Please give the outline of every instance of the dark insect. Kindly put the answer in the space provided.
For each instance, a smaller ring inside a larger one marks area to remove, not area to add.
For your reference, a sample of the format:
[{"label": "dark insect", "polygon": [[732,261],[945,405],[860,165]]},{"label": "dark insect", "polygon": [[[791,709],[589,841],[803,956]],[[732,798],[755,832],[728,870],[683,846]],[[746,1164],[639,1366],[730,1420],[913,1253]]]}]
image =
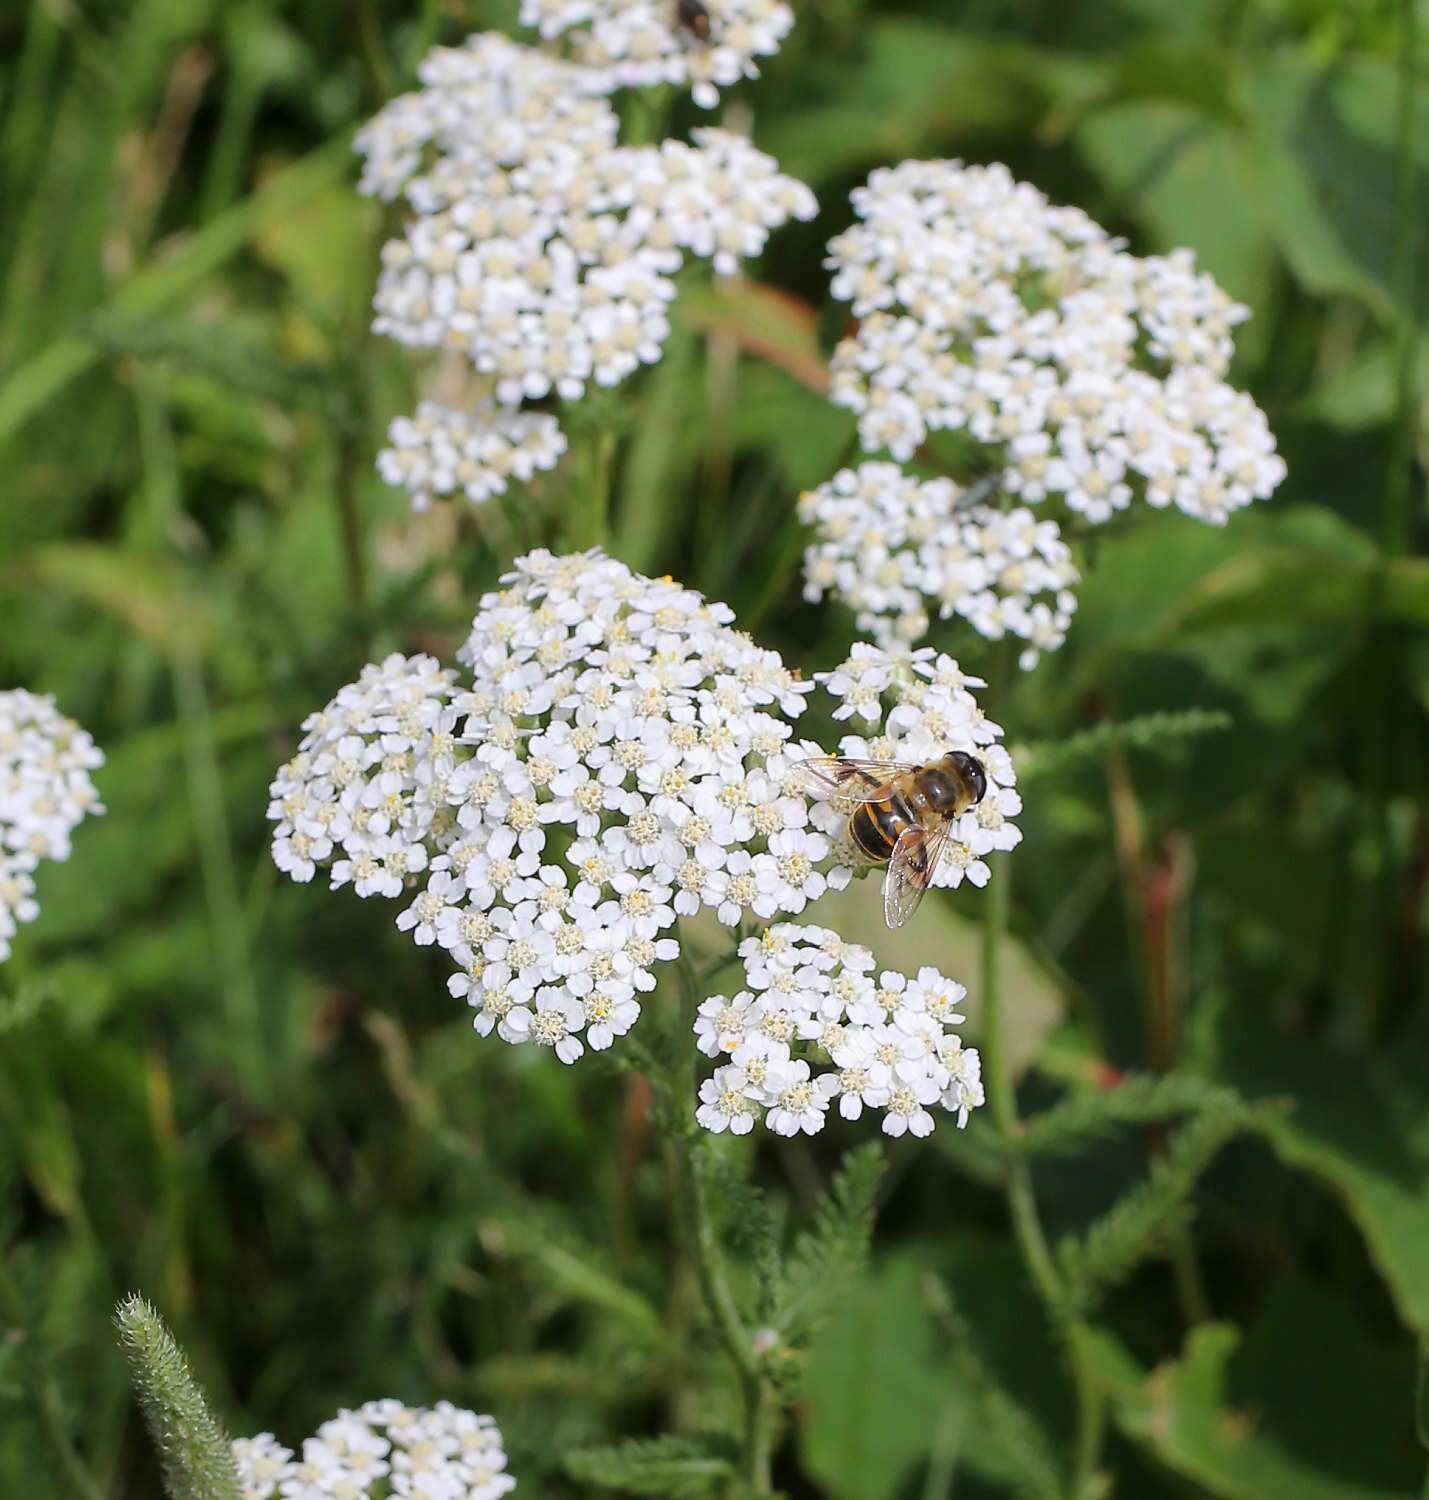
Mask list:
[{"label": "dark insect", "polygon": [[888,864],[884,890],[885,921],[891,929],[903,925],[917,908],[932,882],[956,818],[982,800],[988,787],[984,767],[974,754],[951,750],[938,760],[924,765],[832,757],[810,758],[793,767],[809,791],[849,812],[848,839],[869,864]]},{"label": "dark insect", "polygon": [[679,23],[697,39],[702,42],[708,41],[711,33],[711,18],[707,7],[699,0],[677,0],[676,10]]}]

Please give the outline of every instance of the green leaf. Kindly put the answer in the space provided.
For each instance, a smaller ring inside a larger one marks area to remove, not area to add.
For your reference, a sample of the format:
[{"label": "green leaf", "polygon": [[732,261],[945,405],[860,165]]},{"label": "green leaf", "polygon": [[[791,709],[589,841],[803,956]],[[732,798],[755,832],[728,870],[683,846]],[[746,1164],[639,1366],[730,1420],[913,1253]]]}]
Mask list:
[{"label": "green leaf", "polygon": [[1394,1067],[1365,1057],[1346,1058],[1315,1039],[1281,1033],[1249,1004],[1228,1006],[1218,1019],[1212,1047],[1214,1074],[1248,1098],[1279,1096],[1292,1101],[1287,1113],[1258,1117],[1258,1128],[1285,1163],[1311,1173],[1336,1194],[1358,1227],[1404,1321],[1422,1336],[1429,1334],[1429,1277],[1426,1273],[1426,1248],[1429,1244],[1429,1090],[1418,1058]]},{"label": "green leaf", "polygon": [[847,1152],[826,1196],[820,1201],[814,1225],[797,1238],[785,1265],[775,1297],[772,1322],[777,1329],[797,1338],[812,1331],[867,1267],[873,1224],[875,1195],[886,1165],[881,1143],[875,1140]]},{"label": "green leaf", "polygon": [[[1247,203],[1261,214],[1299,280],[1312,292],[1350,292],[1387,319],[1395,311],[1391,278],[1394,237],[1397,78],[1390,61],[1368,57],[1339,59],[1327,68],[1301,52],[1286,51],[1267,60],[1247,75],[1243,102],[1252,122],[1258,184]],[[1420,163],[1429,160],[1429,118],[1420,110],[1412,147]],[[1429,221],[1429,200],[1419,195],[1417,236],[1421,244]]]},{"label": "green leaf", "polygon": [[1146,1177],[1079,1237],[1068,1237],[1058,1245],[1058,1255],[1072,1298],[1083,1306],[1094,1302],[1105,1290],[1125,1279],[1143,1261],[1163,1251],[1191,1214],[1190,1200],[1197,1181],[1216,1153],[1237,1132],[1248,1127],[1250,1114],[1232,1095],[1227,1094],[1175,1134]]},{"label": "green leaf", "polygon": [[834,1500],[892,1500],[930,1447],[947,1379],[935,1355],[932,1330],[914,1264],[902,1260],[851,1287],[838,1312],[816,1336],[811,1347],[804,1382],[805,1423],[800,1429],[805,1467]]},{"label": "green leaf", "polygon": [[566,1455],[564,1462],[567,1473],[577,1481],[636,1495],[672,1496],[699,1493],[734,1474],[732,1446],[725,1440],[667,1437],[645,1440],[631,1440],[617,1446],[582,1450]]},{"label": "green leaf", "polygon": [[1113,1391],[1115,1415],[1123,1431],[1170,1469],[1222,1500],[1260,1500],[1279,1495],[1302,1500],[1405,1500],[1414,1493],[1416,1461],[1404,1404],[1394,1397],[1404,1387],[1394,1359],[1373,1345],[1347,1305],[1302,1281],[1290,1277],[1279,1282],[1246,1336],[1227,1324],[1206,1324],[1192,1331],[1182,1356],[1145,1376],[1102,1338],[1101,1371]]},{"label": "green leaf", "polygon": [[1024,778],[1039,776],[1052,772],[1059,774],[1081,763],[1097,763],[1114,749],[1154,749],[1231,728],[1232,720],[1228,714],[1214,710],[1191,709],[1183,711],[1146,714],[1130,720],[1104,723],[1059,741],[1039,742],[1016,750],[1018,774]]},{"label": "green leaf", "polygon": [[1222,1113],[1239,1103],[1234,1093],[1200,1078],[1179,1074],[1160,1076],[1131,1074],[1123,1076],[1113,1089],[1081,1091],[1067,1096],[1054,1106],[1026,1121],[1020,1143],[1028,1154],[1057,1157],[1073,1156],[1131,1126],[1165,1122],[1183,1114]]}]

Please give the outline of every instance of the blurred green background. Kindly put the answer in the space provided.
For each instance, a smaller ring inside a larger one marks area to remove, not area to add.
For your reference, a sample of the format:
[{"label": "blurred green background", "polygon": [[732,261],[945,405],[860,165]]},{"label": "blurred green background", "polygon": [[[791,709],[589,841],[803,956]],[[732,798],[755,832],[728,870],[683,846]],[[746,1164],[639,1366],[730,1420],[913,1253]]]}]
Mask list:
[{"label": "blurred green background", "polygon": [[[235,1432],[273,1428],[292,1445],[339,1406],[386,1393],[494,1411],[526,1495],[603,1494],[562,1476],[565,1450],[718,1416],[731,1394],[685,1286],[667,1280],[660,1158],[638,1079],[480,1042],[445,991],[442,960],[416,951],[377,904],[281,883],[266,854],[265,787],[305,715],[385,650],[449,650],[512,553],[558,537],[575,480],[569,464],[507,511],[446,506],[420,518],[371,469],[386,421],[415,401],[417,362],[366,332],[378,247],[396,220],[356,196],[350,130],[406,84],[427,45],[513,22],[513,6],[188,0],[11,0],[0,15],[0,681],[54,694],[108,752],[97,781],[109,814],[78,829],[72,861],[41,871],[42,913],[0,975],[0,1489],[33,1498],[155,1495],[156,1478],[106,1322],[115,1298],[135,1287],[155,1298]],[[1429,583],[1418,415],[1429,354],[1424,314],[1429,106],[1406,114],[1413,5],[1329,0],[971,0],[955,5],[818,0],[731,110],[824,204],[819,221],[780,232],[754,276],[788,295],[688,293],[664,361],[588,414],[624,426],[614,550],[733,603],[745,624],[807,671],[838,661],[853,634],[847,616],[801,603],[794,498],[843,459],[853,424],[810,389],[846,313],[826,297],[821,251],[871,167],[921,155],[998,161],[1152,251],[1186,244],[1256,316],[1241,333],[1237,375],[1267,410],[1291,471],[1280,493],[1221,531],[1143,510],[1097,536],[1070,641],[992,709],[1020,745],[1159,710],[1220,709],[1229,727],[1148,750],[1032,760],[1014,890],[1014,1001],[1025,1110],[1058,1104],[1073,1126],[1034,1167],[1053,1238],[1085,1229],[1165,1153],[1168,1125],[1113,1129],[1096,1101],[1120,1073],[1171,1074],[1150,1112],[1191,1118],[1215,1085],[1279,1103],[1225,1143],[1195,1189],[1192,1247],[1141,1262],[1097,1307],[1117,1495],[1368,1500],[1422,1492],[1413,1392],[1416,1342],[1429,1334],[1429,743]],[[789,1496],[903,1500],[1046,1494],[1028,1454],[1065,1451],[1070,1411],[1050,1337],[1011,1245],[985,1127],[892,1151],[873,1263],[790,1376],[800,1396],[776,1476]],[[973,985],[978,895],[964,888],[890,945],[858,887],[839,918],[889,962],[933,960]],[[734,1149],[779,1211],[800,1222],[858,1129],[836,1125],[807,1147]],[[938,1317],[935,1284],[952,1288],[968,1326]],[[987,658],[951,629],[942,642],[975,668]]]}]

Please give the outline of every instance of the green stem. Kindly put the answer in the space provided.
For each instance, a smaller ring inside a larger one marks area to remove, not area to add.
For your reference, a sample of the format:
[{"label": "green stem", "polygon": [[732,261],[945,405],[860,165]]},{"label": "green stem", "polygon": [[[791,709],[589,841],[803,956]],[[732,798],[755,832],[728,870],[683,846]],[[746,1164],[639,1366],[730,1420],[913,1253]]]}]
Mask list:
[{"label": "green stem", "polygon": [[1416,436],[1416,391],[1417,329],[1414,309],[1416,257],[1416,162],[1414,146],[1417,51],[1416,0],[1400,0],[1400,30],[1396,138],[1396,190],[1391,272],[1398,317],[1396,363],[1396,410],[1394,442],[1386,488],[1383,539],[1385,552],[1393,557],[1407,552],[1411,539],[1411,495]]},{"label": "green stem", "polygon": [[776,1413],[771,1386],[728,1279],[723,1252],[713,1224],[697,1154],[702,1139],[693,1120],[697,1055],[693,1035],[693,1012],[700,1000],[694,972],[682,959],[680,968],[682,1004],[673,1019],[676,1030],[664,1100],[680,1190],[679,1197],[687,1242],[705,1305],[719,1338],[737,1373],[744,1419],[742,1475],[748,1500],[763,1500],[772,1493],[772,1457]]},{"label": "green stem", "polygon": [[1089,1355],[1089,1326],[1070,1310],[1066,1293],[1040,1219],[1030,1169],[1020,1147],[1022,1133],[1009,1061],[1006,1054],[1000,998],[1001,951],[1010,908],[1010,872],[1001,861],[985,896],[981,967],[982,1003],[981,1047],[985,1085],[991,1117],[1006,1146],[1004,1190],[1016,1243],[1033,1285],[1062,1337],[1065,1359],[1076,1397],[1077,1421],[1069,1494],[1075,1500],[1084,1495],[1098,1469],[1104,1429],[1104,1401]]}]

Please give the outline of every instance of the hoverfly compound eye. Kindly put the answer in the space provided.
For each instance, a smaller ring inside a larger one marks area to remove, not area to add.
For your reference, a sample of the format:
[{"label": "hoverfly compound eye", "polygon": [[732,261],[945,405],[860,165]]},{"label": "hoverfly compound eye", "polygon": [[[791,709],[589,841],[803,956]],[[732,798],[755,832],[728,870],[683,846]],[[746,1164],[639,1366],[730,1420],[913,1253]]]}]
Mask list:
[{"label": "hoverfly compound eye", "polygon": [[982,801],[986,793],[987,785],[986,773],[980,759],[966,752],[957,751],[952,754],[953,763],[965,781],[974,804]]}]

